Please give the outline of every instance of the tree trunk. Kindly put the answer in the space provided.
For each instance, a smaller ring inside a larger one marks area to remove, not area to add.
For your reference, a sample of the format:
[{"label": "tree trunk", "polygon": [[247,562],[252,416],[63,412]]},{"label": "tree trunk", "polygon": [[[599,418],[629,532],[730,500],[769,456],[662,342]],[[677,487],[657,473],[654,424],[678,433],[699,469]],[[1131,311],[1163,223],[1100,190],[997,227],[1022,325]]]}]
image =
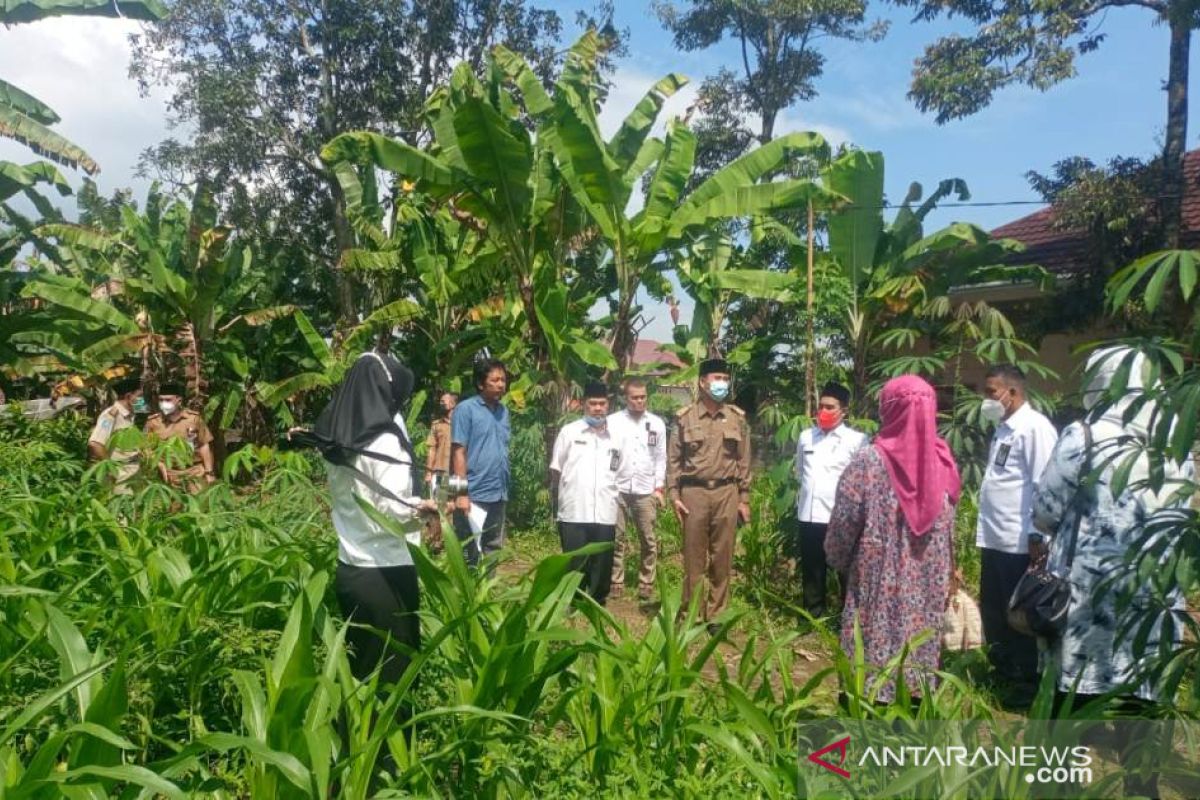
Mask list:
[{"label": "tree trunk", "polygon": [[1192,20],[1191,3],[1182,3],[1168,19],[1170,30],[1170,59],[1167,85],[1168,115],[1164,152],[1163,192],[1162,207],[1165,247],[1173,249],[1180,246],[1182,200],[1185,191],[1184,160],[1187,132],[1189,60]]},{"label": "tree trunk", "polygon": [[[354,237],[347,218],[345,196],[333,170],[322,170],[323,174],[330,191],[333,209],[333,223],[336,252],[336,260],[334,266],[339,320],[337,326],[339,335],[347,332],[358,322],[352,281],[341,268],[341,255],[354,246]],[[329,25],[329,4],[323,1],[321,19],[328,26],[322,41],[320,65],[321,72],[320,111],[318,117],[322,135],[325,141],[329,141],[341,132],[339,128],[334,82],[334,75],[338,66],[337,44],[334,26]]]}]

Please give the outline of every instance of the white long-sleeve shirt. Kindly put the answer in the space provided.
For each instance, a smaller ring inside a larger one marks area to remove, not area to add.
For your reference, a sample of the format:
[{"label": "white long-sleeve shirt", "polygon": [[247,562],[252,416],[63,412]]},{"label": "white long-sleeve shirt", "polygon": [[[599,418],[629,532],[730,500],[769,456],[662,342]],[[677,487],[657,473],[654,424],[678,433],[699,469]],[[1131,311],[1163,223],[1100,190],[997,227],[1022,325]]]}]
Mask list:
[{"label": "white long-sleeve shirt", "polygon": [[976,542],[978,546],[1002,552],[1017,554],[1028,553],[1028,535],[1035,530],[1033,522],[1033,500],[1041,478],[1059,436],[1050,421],[1026,402],[1006,420],[998,425],[990,446],[987,468],[980,488]]},{"label": "white long-sleeve shirt", "polygon": [[623,457],[616,477],[619,492],[628,494],[647,495],[664,487],[667,463],[666,446],[666,426],[662,418],[650,412],[645,412],[637,419],[625,409],[608,416],[606,425],[622,439]]},{"label": "white long-sleeve shirt", "polygon": [[[397,464],[360,455],[356,457],[355,466],[383,487],[412,506],[401,503],[378,493],[349,468],[326,462],[332,505],[332,521],[339,540],[339,560],[347,565],[364,567],[409,566],[413,563],[408,544],[420,545],[421,523],[416,507],[423,500],[414,494],[409,457],[393,433],[383,433],[365,449],[405,462]],[[374,508],[398,521],[405,534],[403,538],[377,524],[356,502],[355,494]]]},{"label": "white long-sleeve shirt", "polygon": [[797,444],[795,459],[795,472],[798,480],[797,515],[799,521],[823,524],[828,524],[834,504],[838,482],[851,457],[866,441],[865,435],[843,423],[830,431],[823,431],[818,427],[811,427],[801,432]]},{"label": "white long-sleeve shirt", "polygon": [[549,470],[559,473],[557,520],[564,522],[615,525],[618,511],[617,475],[622,461],[622,448],[619,434],[606,427],[601,430],[594,429],[581,419],[563,426],[556,439]]}]

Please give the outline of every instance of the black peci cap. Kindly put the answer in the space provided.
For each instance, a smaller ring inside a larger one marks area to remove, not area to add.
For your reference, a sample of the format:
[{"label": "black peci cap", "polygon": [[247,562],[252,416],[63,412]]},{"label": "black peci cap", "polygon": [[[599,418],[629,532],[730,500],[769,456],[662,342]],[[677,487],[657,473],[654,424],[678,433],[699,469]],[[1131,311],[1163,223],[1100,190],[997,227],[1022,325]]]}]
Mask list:
[{"label": "black peci cap", "polygon": [[606,398],[610,395],[607,387],[602,381],[589,381],[585,386],[583,395],[585,399]]},{"label": "black peci cap", "polygon": [[699,368],[699,376],[701,377],[713,373],[720,373],[729,374],[730,370],[728,362],[720,358],[707,359],[701,362]]},{"label": "black peci cap", "polygon": [[828,382],[821,390],[820,397],[831,397],[837,400],[844,407],[849,406],[851,395],[849,389],[842,385],[835,382]]}]

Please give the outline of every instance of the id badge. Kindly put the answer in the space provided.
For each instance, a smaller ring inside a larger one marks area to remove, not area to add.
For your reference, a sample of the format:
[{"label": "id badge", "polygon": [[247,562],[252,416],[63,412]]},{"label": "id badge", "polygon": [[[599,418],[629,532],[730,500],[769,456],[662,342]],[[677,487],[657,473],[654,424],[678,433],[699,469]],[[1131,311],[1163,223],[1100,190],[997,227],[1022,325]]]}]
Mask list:
[{"label": "id badge", "polygon": [[609,470],[615,472],[618,468],[620,454],[618,449],[610,449],[610,463]]},{"label": "id badge", "polygon": [[1007,443],[998,446],[996,457],[994,462],[995,466],[1003,468],[1007,463],[1011,449],[1011,445]]},{"label": "id badge", "polygon": [[658,443],[658,435],[656,431],[650,431],[648,435],[648,445],[651,449],[657,447]]}]

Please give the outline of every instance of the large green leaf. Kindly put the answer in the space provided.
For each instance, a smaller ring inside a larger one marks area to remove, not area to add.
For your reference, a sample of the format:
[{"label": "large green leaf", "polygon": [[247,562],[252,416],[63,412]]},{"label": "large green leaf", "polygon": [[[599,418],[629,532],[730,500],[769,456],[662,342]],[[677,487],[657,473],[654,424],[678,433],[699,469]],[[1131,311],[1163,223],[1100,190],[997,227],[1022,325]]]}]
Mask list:
[{"label": "large green leaf", "polygon": [[357,354],[367,347],[370,337],[383,328],[395,326],[421,317],[423,312],[420,306],[410,300],[402,299],[385,305],[375,310],[355,328],[347,338],[343,346],[345,353]]},{"label": "large green leaf", "polygon": [[1108,291],[1110,308],[1115,312],[1121,310],[1134,290],[1145,282],[1143,297],[1147,310],[1153,313],[1163,301],[1165,289],[1171,276],[1176,275],[1182,298],[1185,302],[1189,301],[1197,285],[1197,278],[1200,273],[1200,251],[1182,250],[1165,250],[1144,256],[1116,273],[1109,281]]},{"label": "large green leaf", "polygon": [[717,271],[711,274],[710,279],[714,286],[723,290],[732,291],[747,297],[784,302],[794,299],[790,290],[796,285],[796,277],[790,274],[760,269],[735,269]]},{"label": "large green leaf", "polygon": [[533,116],[539,116],[551,110],[554,104],[542,85],[541,81],[523,58],[502,45],[497,45],[492,52],[493,61],[518,88],[524,98],[526,110]]},{"label": "large green leaf", "polygon": [[609,239],[616,239],[618,228],[624,218],[623,211],[631,188],[625,184],[622,171],[608,154],[597,127],[586,110],[590,99],[586,96],[580,96],[572,87],[560,87],[555,99],[556,109],[555,129],[550,145],[554,150],[564,177],[568,181],[577,200],[588,210],[589,214]]},{"label": "large green leaf", "polygon": [[735,187],[703,204],[695,205],[689,201],[679,212],[671,217],[667,237],[676,238],[689,228],[704,227],[714,220],[747,217],[805,208],[810,203],[819,208],[836,207],[842,200],[841,196],[833,193],[811,181],[798,179],[768,183],[743,185]]},{"label": "large green leaf", "polygon": [[321,158],[328,163],[336,163],[345,159],[357,164],[373,163],[380,168],[419,182],[422,190],[435,195],[443,195],[460,189],[461,185],[452,170],[433,157],[407,144],[381,135],[368,132],[352,132],[337,136],[322,149]]},{"label": "large green leaf", "polygon": [[495,191],[494,205],[502,209],[512,224],[519,225],[526,213],[530,194],[529,177],[532,167],[532,151],[527,132],[517,124],[504,119],[492,106],[480,98],[470,98],[454,111],[453,123],[461,155],[472,177]]},{"label": "large green leaf", "polygon": [[142,21],[156,21],[167,16],[167,8],[157,0],[0,0],[0,24],[12,24],[30,22],[58,16],[97,16],[113,18],[122,17]]},{"label": "large green leaf", "polygon": [[139,330],[135,322],[123,314],[110,304],[94,300],[89,296],[78,291],[59,285],[55,285],[43,280],[37,280],[26,285],[22,291],[23,297],[35,297],[73,311],[85,317],[102,323],[117,331],[128,334],[137,334]]},{"label": "large green leaf", "polygon": [[827,188],[848,199],[848,204],[828,214],[829,249],[856,287],[861,277],[868,275],[875,260],[876,250],[883,226],[884,159],[882,153],[852,150],[830,164],[823,173]]},{"label": "large green leaf", "polygon": [[99,165],[82,149],[35,119],[11,107],[0,105],[0,136],[13,139],[27,146],[39,155],[63,165],[81,169],[91,176],[99,171]]},{"label": "large green leaf", "polygon": [[648,191],[646,205],[643,213],[641,226],[650,234],[665,228],[665,222],[674,211],[692,173],[697,141],[694,133],[682,122],[672,121],[668,126],[664,149]]},{"label": "large green leaf", "polygon": [[52,109],[36,98],[10,83],[0,79],[0,107],[8,107],[20,112],[40,123],[47,125],[52,125],[60,121],[58,114]]},{"label": "large green leaf", "polygon": [[63,197],[71,193],[70,184],[53,165],[47,162],[35,162],[23,165],[0,160],[0,203],[20,192],[27,191],[32,187],[40,183],[52,185]]},{"label": "large green leaf", "polygon": [[294,313],[294,318],[297,326],[314,357],[327,370],[334,362],[334,354],[328,345],[307,316],[302,310],[296,309]]},{"label": "large green leaf", "polygon": [[649,90],[625,119],[620,128],[609,143],[609,151],[613,158],[622,169],[628,169],[639,153],[666,100],[689,82],[685,76],[675,73],[671,73],[661,79]]},{"label": "large green leaf", "polygon": [[728,192],[757,181],[762,177],[782,169],[794,158],[809,157],[822,161],[828,160],[829,148],[828,142],[819,134],[811,132],[798,132],[783,136],[757,148],[728,164],[707,179],[689,195],[682,210],[687,211],[710,202]]}]

